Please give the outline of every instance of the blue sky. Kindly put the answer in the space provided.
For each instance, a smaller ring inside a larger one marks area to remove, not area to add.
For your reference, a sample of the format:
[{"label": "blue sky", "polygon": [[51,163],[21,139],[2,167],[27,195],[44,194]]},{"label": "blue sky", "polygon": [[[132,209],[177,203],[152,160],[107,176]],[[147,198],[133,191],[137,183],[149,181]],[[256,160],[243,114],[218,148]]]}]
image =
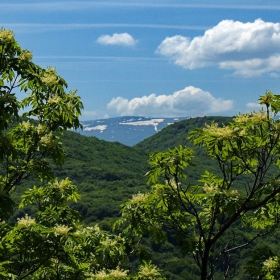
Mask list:
[{"label": "blue sky", "polygon": [[257,98],[268,90],[280,94],[280,1],[276,0],[259,1],[205,0],[188,1],[178,0],[140,0],[54,1],[4,1],[0,2],[0,26],[13,31],[22,48],[30,50],[33,54],[33,61],[43,67],[51,66],[56,68],[58,73],[68,82],[69,90],[77,89],[85,107],[81,120],[86,120],[129,115],[157,117],[200,116],[209,115],[232,115],[257,109]]}]

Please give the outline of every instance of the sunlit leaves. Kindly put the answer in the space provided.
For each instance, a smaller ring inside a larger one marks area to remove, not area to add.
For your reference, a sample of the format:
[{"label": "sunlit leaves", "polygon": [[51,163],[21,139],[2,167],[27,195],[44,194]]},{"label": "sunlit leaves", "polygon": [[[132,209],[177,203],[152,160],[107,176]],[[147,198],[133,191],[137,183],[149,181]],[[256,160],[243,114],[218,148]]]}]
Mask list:
[{"label": "sunlit leaves", "polygon": [[[150,264],[144,265],[141,269],[141,275],[133,277],[128,276],[128,271],[122,268],[127,258],[127,246],[126,241],[122,236],[113,234],[100,230],[98,226],[86,227],[80,223],[80,214],[69,206],[69,202],[76,202],[80,197],[76,188],[68,178],[61,181],[55,180],[50,163],[60,166],[64,163],[65,157],[60,138],[64,131],[81,127],[79,120],[83,106],[80,98],[75,91],[66,92],[67,84],[65,80],[58,75],[55,68],[44,69],[32,62],[32,54],[27,50],[22,50],[15,40],[12,32],[1,28],[0,33],[0,159],[1,163],[0,184],[0,278],[9,279],[129,279],[148,279],[161,277],[157,269]],[[47,183],[43,186],[30,188],[23,194],[20,207],[32,207],[37,210],[33,216],[26,215],[18,219],[17,224],[4,223],[3,218],[8,220],[14,209],[15,204],[10,197],[11,192],[17,185],[30,176],[34,176]],[[17,98],[18,91],[25,95],[21,102]]]},{"label": "sunlit leaves", "polygon": [[[28,177],[33,176],[37,177],[43,181],[48,179],[52,179],[53,175],[50,165],[50,159],[57,165],[61,166],[64,163],[65,155],[60,142],[60,136],[64,130],[81,127],[79,120],[83,106],[79,96],[76,95],[76,91],[66,92],[67,84],[65,80],[56,73],[56,69],[48,67],[44,69],[32,62],[32,53],[27,50],[21,49],[12,32],[8,30],[0,29],[0,160],[5,171],[2,175],[1,182],[6,182],[2,189],[9,197],[10,192],[19,182]],[[18,100],[17,95],[20,91],[27,95],[20,101]]]},{"label": "sunlit leaves", "polygon": [[[279,159],[280,149],[279,141],[280,131],[280,122],[273,117],[280,111],[280,97],[268,92],[259,99],[261,104],[266,106],[266,111],[255,112],[237,115],[230,124],[221,126],[216,123],[205,124],[204,128],[196,129],[190,133],[189,138],[194,145],[203,146],[208,154],[219,168],[219,173],[214,174],[206,170],[196,184],[187,183],[188,170],[186,167],[192,163],[192,151],[180,146],[168,151],[152,153],[149,159],[151,170],[146,174],[149,182],[154,184],[148,193],[134,197],[128,202],[122,206],[122,219],[117,223],[126,225],[126,230],[131,231],[137,236],[150,235],[155,241],[161,241],[159,232],[161,229],[163,237],[166,228],[174,230],[176,234],[176,239],[179,244],[189,244],[181,247],[187,252],[192,253],[201,273],[201,279],[213,279],[216,261],[223,257],[223,263],[229,270],[231,265],[230,260],[226,256],[230,252],[248,245],[250,241],[234,245],[232,249],[227,249],[231,242],[224,239],[225,233],[241,220],[246,227],[252,227],[261,232],[272,231],[279,223],[280,204],[279,197],[280,189],[279,178],[280,174],[279,169],[280,163]],[[275,263],[275,259],[267,261],[268,265]],[[267,277],[274,274],[268,270]]]},{"label": "sunlit leaves", "polygon": [[36,206],[38,211],[34,217],[27,215],[18,219],[17,223],[12,226],[5,223],[0,224],[1,231],[0,240],[0,272],[3,275],[10,275],[15,274],[21,279],[28,275],[30,279],[51,279],[55,276],[61,279],[87,279],[88,275],[94,275],[102,272],[109,273],[115,273],[123,271],[119,267],[127,258],[125,241],[121,236],[110,234],[104,231],[100,230],[98,226],[90,227],[86,227],[81,224],[75,210],[71,209],[67,203],[69,201],[76,201],[79,197],[76,187],[67,179],[58,182],[57,180],[47,186],[34,188],[25,192],[20,206],[25,206],[32,204]]},{"label": "sunlit leaves", "polygon": [[151,170],[145,175],[148,176],[148,183],[150,182],[154,183],[158,181],[158,177],[161,175],[165,175],[169,178],[176,176],[180,176],[185,177],[183,171],[185,167],[191,164],[191,160],[193,156],[193,150],[186,148],[181,147],[183,146],[179,146],[164,152],[156,152],[151,154],[148,161],[151,166]]}]

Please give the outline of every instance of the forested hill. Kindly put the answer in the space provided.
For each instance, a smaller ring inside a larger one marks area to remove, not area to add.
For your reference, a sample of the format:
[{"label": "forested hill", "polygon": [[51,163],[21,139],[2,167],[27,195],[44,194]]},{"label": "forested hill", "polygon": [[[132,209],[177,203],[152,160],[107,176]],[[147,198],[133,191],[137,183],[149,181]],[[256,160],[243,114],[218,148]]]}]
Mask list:
[{"label": "forested hill", "polygon": [[[81,200],[72,206],[80,211],[86,223],[92,223],[102,221],[119,216],[120,204],[130,199],[133,194],[146,191],[147,189],[145,173],[150,169],[147,163],[149,153],[152,151],[168,149],[180,144],[185,146],[187,143],[186,138],[189,131],[197,127],[203,126],[205,122],[216,121],[221,124],[227,124],[230,118],[224,117],[205,117],[201,118],[193,118],[170,125],[161,131],[139,143],[132,148],[117,142],[109,142],[93,137],[89,137],[73,132],[67,131],[61,140],[67,155],[65,163],[62,168],[55,168],[55,175],[60,178],[64,178],[69,177],[77,186],[81,195]],[[195,153],[196,157],[195,161],[200,162],[197,167],[188,169],[190,179],[196,179],[203,173],[205,169],[214,168],[211,164],[211,159],[206,157],[201,149],[196,149]],[[19,193],[14,194],[17,196],[21,193],[19,187]],[[33,181],[27,185],[33,185]],[[24,182],[22,186],[26,186]]]},{"label": "forested hill", "polygon": [[[149,154],[142,150],[126,146],[117,142],[109,142],[93,137],[87,137],[71,131],[67,131],[61,139],[62,144],[67,156],[65,163],[61,168],[55,166],[55,176],[61,179],[68,177],[78,188],[82,199],[73,205],[75,209],[79,210],[87,224],[101,221],[108,217],[114,217],[119,216],[120,208],[121,203],[130,199],[133,194],[143,191],[147,188],[145,174],[148,169],[147,159]],[[23,189],[29,188],[36,184],[41,184],[36,181],[30,180],[22,182],[21,187],[16,190],[15,197],[21,195]]]},{"label": "forested hill", "polygon": [[82,196],[81,201],[76,204],[76,208],[81,212],[87,223],[99,221],[107,217],[114,217],[119,215],[119,207],[122,202],[131,198],[132,194],[142,191],[146,188],[146,180],[144,176],[148,169],[147,160],[148,153],[138,149],[132,148],[116,142],[109,142],[92,137],[88,137],[72,132],[67,132],[62,139],[67,155],[67,159],[63,167],[56,170],[56,175],[60,177],[68,177],[77,185]]},{"label": "forested hill", "polygon": [[[133,147],[129,147],[117,142],[109,142],[93,137],[84,136],[74,132],[66,132],[62,139],[62,142],[67,155],[66,161],[62,168],[56,168],[56,176],[63,178],[68,177],[77,185],[82,196],[81,201],[75,204],[75,208],[81,212],[87,223],[104,220],[104,218],[111,218],[119,216],[120,204],[130,199],[133,194],[147,190],[145,173],[150,169],[147,163],[149,153],[153,151],[168,149],[180,144],[184,145],[188,144],[186,138],[190,130],[203,126],[207,122],[217,121],[220,124],[226,124],[232,119],[227,117],[203,117],[201,118],[193,118],[175,123],[167,127]],[[205,154],[200,149],[196,149],[195,153],[197,157],[195,161],[203,163],[194,168],[191,168],[189,178],[197,179],[211,164],[211,158],[205,158]]]},{"label": "forested hill", "polygon": [[208,116],[210,117],[201,117],[191,118],[173,124],[165,128],[161,131],[154,135],[140,142],[133,147],[144,150],[148,152],[159,151],[163,151],[174,147],[180,145],[189,147],[194,150],[194,158],[193,162],[196,166],[189,166],[186,171],[188,178],[189,182],[194,182],[199,179],[202,174],[207,170],[214,173],[218,175],[219,174],[218,167],[215,161],[206,155],[206,153],[204,149],[200,147],[194,147],[187,139],[189,132],[196,128],[203,127],[206,123],[217,122],[220,126],[227,125],[232,119],[232,117]]},{"label": "forested hill", "polygon": [[227,117],[213,116],[205,117],[201,117],[191,118],[173,124],[164,128],[164,129],[150,137],[145,139],[134,146],[135,147],[143,149],[148,152],[157,151],[162,151],[167,149],[172,148],[178,145],[183,145],[181,146],[189,145],[187,138],[189,132],[199,127],[203,127],[205,123],[217,122],[220,125],[227,125],[232,119],[232,117]]},{"label": "forested hill", "polygon": [[[233,118],[227,117],[200,117],[186,120],[170,125],[154,135],[146,139],[133,147],[129,147],[116,142],[109,142],[92,137],[84,136],[74,132],[67,131],[61,140],[67,155],[66,161],[62,168],[55,168],[55,175],[61,178],[69,177],[77,186],[81,195],[81,200],[71,206],[80,211],[83,217],[84,223],[88,225],[98,223],[103,228],[109,230],[113,222],[120,214],[120,204],[130,199],[132,195],[141,192],[145,192],[150,188],[146,184],[146,179],[145,174],[149,169],[147,162],[149,153],[153,151],[159,151],[174,147],[180,144],[184,146],[189,144],[186,139],[190,131],[205,124],[214,121],[221,125],[226,124]],[[179,249],[170,243],[151,247],[155,250],[151,252],[154,262],[162,269],[164,269],[164,275],[169,279],[179,280],[188,279],[198,279],[195,275],[191,258],[184,258],[181,254]],[[199,147],[195,147],[195,157],[196,167],[187,167],[188,180],[197,180],[205,170],[213,171],[217,170],[215,165],[212,159],[205,156],[205,151]],[[275,238],[270,236],[268,241],[262,240],[263,244],[276,244]],[[244,236],[239,227],[235,227],[235,232],[236,236]],[[32,211],[32,209],[25,209],[21,211]],[[27,189],[26,182],[22,184]],[[240,260],[246,256],[241,255]],[[20,213],[22,217],[25,213]]]},{"label": "forested hill", "polygon": [[[82,213],[86,223],[100,221],[106,218],[110,218],[119,216],[120,204],[130,199],[133,194],[147,190],[145,173],[148,171],[149,167],[147,163],[149,152],[157,150],[162,150],[173,147],[180,144],[185,146],[188,132],[194,128],[203,126],[205,122],[210,122],[215,121],[221,124],[227,124],[231,118],[223,117],[205,117],[201,118],[193,118],[172,124],[132,148],[117,142],[109,142],[93,137],[88,137],[72,132],[66,132],[62,139],[67,155],[67,160],[62,168],[56,168],[56,175],[61,178],[69,177],[78,187],[83,199],[74,206]],[[196,161],[204,163],[190,170],[189,178],[197,179],[211,163],[211,159],[204,159],[206,155],[197,149],[196,153],[197,157]]]}]

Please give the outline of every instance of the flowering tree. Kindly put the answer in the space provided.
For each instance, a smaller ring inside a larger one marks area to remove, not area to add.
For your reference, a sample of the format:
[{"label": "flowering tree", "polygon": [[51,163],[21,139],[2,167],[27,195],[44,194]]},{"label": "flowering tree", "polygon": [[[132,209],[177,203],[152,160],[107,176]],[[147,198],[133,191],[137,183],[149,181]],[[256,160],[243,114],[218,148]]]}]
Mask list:
[{"label": "flowering tree", "polygon": [[7,279],[124,279],[162,279],[158,270],[155,266],[148,263],[143,265],[139,269],[139,273],[134,276],[129,276],[129,271],[122,268],[129,257],[126,252],[127,247],[125,239],[119,235],[113,235],[99,229],[98,225],[91,227],[83,226],[80,221],[79,213],[68,206],[66,202],[71,201],[76,202],[79,198],[76,186],[74,186],[68,178],[59,182],[56,180],[43,187],[34,187],[26,191],[22,197],[20,207],[24,207],[31,204],[37,208],[36,214],[32,217],[27,215],[18,219],[17,223],[13,226],[1,221],[0,226],[0,274]]},{"label": "flowering tree", "polygon": [[[125,239],[118,235],[113,235],[101,230],[97,226],[87,227],[81,223],[79,213],[69,207],[68,201],[76,202],[79,198],[76,186],[68,179],[60,181],[54,178],[50,165],[51,161],[57,165],[62,165],[65,159],[65,155],[61,144],[59,140],[62,133],[68,129],[81,127],[79,119],[83,106],[75,91],[66,92],[67,83],[56,72],[53,68],[43,69],[31,61],[32,55],[29,51],[21,49],[12,32],[1,28],[0,33],[0,205],[0,273],[1,279],[137,279],[162,279],[157,268],[149,263],[142,265],[139,269],[139,273],[134,276],[129,276],[128,271],[122,268],[127,258]],[[20,207],[31,205],[36,208],[35,215],[19,218],[15,226],[7,222],[15,208],[15,204],[11,198],[11,192],[23,180],[33,175],[46,183],[45,187],[28,188],[22,197]],[[17,93],[27,94],[22,100],[18,100]]]},{"label": "flowering tree", "polygon": [[[158,242],[163,241],[167,238],[165,229],[172,229],[176,234],[176,238],[184,252],[192,254],[199,270],[202,280],[213,279],[215,270],[223,271],[225,279],[233,276],[237,269],[235,263],[232,259],[232,254],[248,245],[257,238],[273,230],[279,222],[280,164],[280,121],[274,118],[280,109],[280,96],[268,92],[260,98],[260,102],[266,109],[259,112],[254,112],[247,114],[240,114],[227,126],[220,127],[217,123],[206,124],[204,128],[191,131],[189,138],[194,145],[204,146],[207,154],[218,167],[220,173],[214,174],[207,170],[196,184],[188,182],[186,166],[192,164],[193,150],[179,146],[164,152],[151,153],[149,160],[152,169],[147,173],[149,183],[153,183],[151,191],[147,193],[134,196],[132,200],[122,205],[122,217],[116,225],[125,224],[127,232],[139,237],[148,235]],[[275,277],[270,279],[278,279],[279,256],[267,256],[267,259],[255,258],[247,267],[248,274],[254,271],[254,279],[261,279],[260,275]],[[235,236],[234,227],[240,224],[247,228],[254,228],[255,235],[248,240],[242,241]]]},{"label": "flowering tree", "polygon": [[[32,55],[29,51],[21,49],[12,32],[8,30],[0,29],[0,160],[2,167],[0,173],[0,219],[6,218],[13,212],[13,202],[10,197],[10,193],[17,184],[24,179],[32,175],[37,177],[42,180],[50,179],[53,175],[47,158],[51,158],[55,164],[60,165],[63,163],[65,156],[58,136],[65,130],[71,128],[77,128],[81,126],[78,118],[81,113],[83,106],[75,91],[66,92],[67,83],[56,73],[55,69],[51,68],[44,69],[35,64],[31,61]],[[20,93],[27,95],[22,100],[18,100],[17,95]],[[32,121],[34,118],[36,122]]]},{"label": "flowering tree", "polygon": [[2,262],[0,270],[3,276],[19,279],[85,279],[88,277],[94,279],[94,275],[111,273],[126,276],[126,272],[117,267],[121,264],[122,260],[126,258],[124,240],[118,236],[113,236],[101,230],[97,227],[85,227],[80,224],[78,211],[73,210],[67,205],[67,201],[77,201],[79,197],[76,187],[67,179],[60,182],[56,180],[43,187],[35,187],[26,191],[23,195],[20,208],[33,203],[36,207],[37,211],[34,217],[26,216],[19,219],[16,225],[12,226],[3,222],[1,224],[1,243],[0,258]]}]

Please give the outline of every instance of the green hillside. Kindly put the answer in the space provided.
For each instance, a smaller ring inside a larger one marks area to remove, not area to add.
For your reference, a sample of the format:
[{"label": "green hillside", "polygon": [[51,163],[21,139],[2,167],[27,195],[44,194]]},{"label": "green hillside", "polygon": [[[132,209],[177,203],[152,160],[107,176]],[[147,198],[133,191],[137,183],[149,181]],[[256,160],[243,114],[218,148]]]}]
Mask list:
[{"label": "green hillside", "polygon": [[94,222],[102,220],[106,217],[115,217],[119,215],[119,205],[134,194],[146,188],[145,179],[144,174],[148,171],[147,160],[148,153],[138,149],[132,148],[116,142],[113,143],[100,140],[95,137],[88,137],[72,132],[67,132],[62,140],[67,156],[67,160],[62,168],[56,168],[56,176],[61,177],[69,177],[78,187],[82,197],[81,201],[75,205],[75,208],[80,211],[85,219],[86,223]]},{"label": "green hillside", "polygon": [[[129,147],[116,142],[109,142],[92,137],[88,137],[72,132],[66,132],[62,139],[63,144],[67,155],[66,161],[62,168],[56,168],[55,174],[60,178],[68,177],[77,185],[82,196],[81,201],[75,204],[75,208],[81,212],[87,224],[93,222],[104,220],[104,218],[110,218],[119,216],[119,205],[130,198],[133,194],[147,190],[145,174],[149,168],[147,163],[149,152],[157,150],[162,150],[173,147],[180,144],[184,145],[188,145],[186,139],[188,132],[196,127],[203,126],[205,122],[218,121],[216,122],[227,124],[231,118],[223,117],[204,117],[202,118],[194,118],[179,122],[169,126],[156,134],[133,147]],[[205,155],[201,149],[195,149],[198,156],[197,163],[198,166],[190,170],[190,178],[196,179],[211,163],[211,159],[205,160]]]},{"label": "green hillside", "polygon": [[206,117],[201,117],[191,118],[173,124],[166,127],[162,130],[156,134],[142,141],[133,147],[140,148],[150,152],[155,151],[161,151],[177,146],[177,145],[188,146],[190,145],[186,138],[187,138],[189,132],[194,129],[199,127],[203,127],[205,123],[217,122],[221,125],[227,125],[232,119],[232,117],[220,117],[212,116],[208,117],[204,116]]},{"label": "green hillside", "polygon": [[154,135],[142,141],[133,147],[135,147],[144,150],[148,152],[159,151],[163,151],[174,147],[179,145],[186,146],[193,149],[195,157],[194,159],[195,167],[188,167],[187,172],[189,180],[193,181],[199,179],[201,175],[206,169],[212,172],[217,173],[217,169],[216,162],[209,157],[207,157],[204,149],[200,147],[194,147],[187,139],[189,132],[199,127],[203,127],[206,123],[217,122],[220,126],[226,125],[233,119],[230,117],[211,117],[201,117],[191,118],[168,126],[161,131]]},{"label": "green hillside", "polygon": [[[105,219],[120,216],[120,204],[131,198],[132,194],[137,193],[146,189],[146,179],[144,175],[148,169],[147,159],[148,157],[148,152],[126,146],[117,142],[113,143],[100,140],[95,137],[87,137],[74,132],[67,131],[61,139],[66,155],[66,160],[62,168],[54,167],[55,175],[60,179],[68,177],[78,188],[82,199],[73,205],[75,209],[79,210],[83,217],[85,223],[89,224],[102,221],[105,226]],[[31,178],[22,182],[13,195],[19,202],[19,197],[24,189],[28,188],[41,183]],[[25,209],[24,211],[32,211],[32,209]]]},{"label": "green hillside", "polygon": [[[188,132],[197,127],[203,126],[205,122],[218,121],[216,122],[227,124],[231,118],[225,117],[204,117],[202,118],[193,118],[172,124],[156,134],[146,139],[133,147],[129,147],[117,142],[109,142],[93,137],[87,137],[71,131],[67,131],[61,139],[67,156],[65,163],[61,168],[55,167],[55,175],[61,179],[68,177],[78,186],[81,196],[81,200],[73,205],[82,215],[86,223],[101,222],[105,224],[104,220],[117,217],[119,216],[120,204],[130,199],[133,194],[147,190],[145,173],[150,169],[147,163],[149,152],[171,148],[177,145],[190,145],[186,139]],[[206,168],[211,170],[215,169],[210,158],[206,158],[203,150],[199,148],[195,148],[197,167],[190,167],[189,172],[189,179],[197,179]],[[29,187],[40,183],[31,180],[21,183],[24,188]],[[16,190],[15,196],[19,196],[22,192],[20,188]]]}]

